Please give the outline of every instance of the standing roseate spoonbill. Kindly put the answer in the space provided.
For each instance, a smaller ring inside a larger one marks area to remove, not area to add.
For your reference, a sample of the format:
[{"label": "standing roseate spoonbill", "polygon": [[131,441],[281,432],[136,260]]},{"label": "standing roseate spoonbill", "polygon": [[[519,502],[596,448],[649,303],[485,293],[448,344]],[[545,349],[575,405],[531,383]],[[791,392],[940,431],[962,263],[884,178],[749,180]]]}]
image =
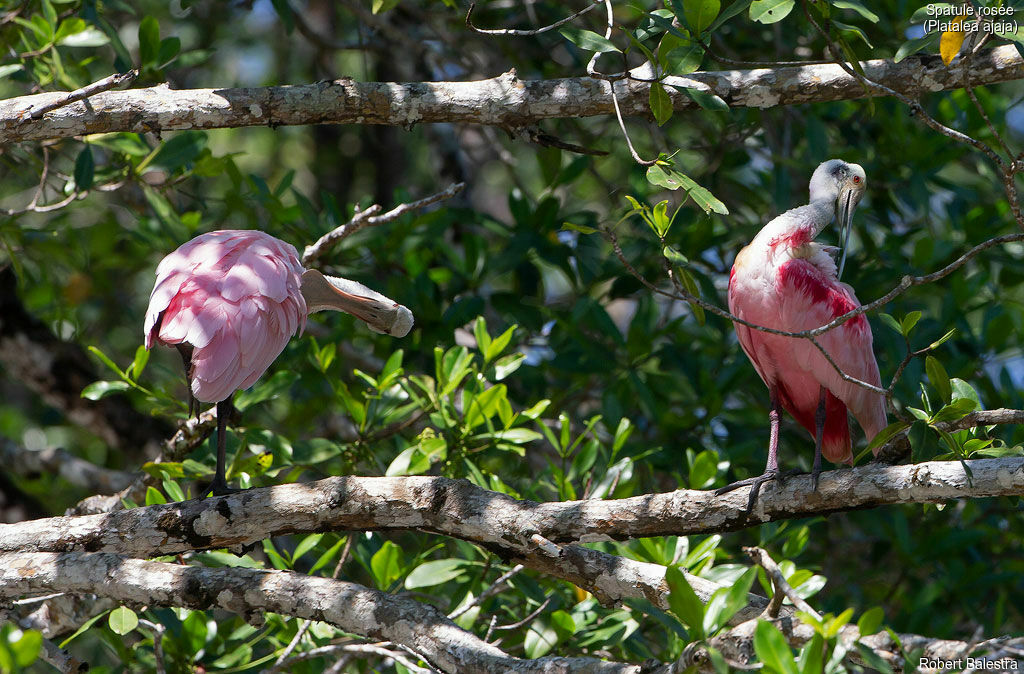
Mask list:
[{"label": "standing roseate spoonbill", "polygon": [[215,477],[207,490],[216,495],[234,492],[227,484],[225,474],[225,429],[235,391],[252,386],[284,349],[291,337],[305,328],[307,314],[323,310],[346,311],[367,323],[376,332],[403,338],[410,330],[414,319],[409,309],[354,281],[326,276],[315,270],[304,270],[294,246],[257,230],[223,230],[201,235],[187,242],[160,262],[146,315],[144,331],[147,350],[157,343],[176,347],[182,355],[190,391],[189,414],[198,411],[198,401],[217,403],[217,465]]},{"label": "standing roseate spoonbill", "polygon": [[[819,165],[810,180],[810,203],[783,213],[764,226],[751,243],[739,252],[732,268],[728,290],[729,307],[734,316],[754,324],[791,333],[816,328],[860,306],[852,288],[838,280],[845,260],[853,212],[865,191],[866,179],[863,167],[834,158]],[[718,494],[743,486],[751,486],[747,512],[751,511],[762,483],[780,477],[777,460],[780,404],[815,438],[815,453],[812,476],[816,490],[822,455],[833,462],[853,463],[847,413],[849,408],[870,440],[887,425],[883,395],[843,380],[819,350],[808,340],[767,333],[733,322],[741,346],[769,390],[771,427],[767,464],[764,474],[720,488]],[[816,338],[844,373],[869,384],[880,386],[879,370],[872,349],[872,331],[863,313]],[[814,238],[833,220],[838,210],[839,237],[844,243],[839,271],[832,256],[838,249],[814,242]]]}]

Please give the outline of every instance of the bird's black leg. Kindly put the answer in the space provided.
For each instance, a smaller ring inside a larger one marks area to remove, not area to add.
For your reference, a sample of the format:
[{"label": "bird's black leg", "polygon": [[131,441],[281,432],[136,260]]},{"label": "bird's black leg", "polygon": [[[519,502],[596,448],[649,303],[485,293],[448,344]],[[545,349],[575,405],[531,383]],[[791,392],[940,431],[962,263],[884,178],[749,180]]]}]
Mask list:
[{"label": "bird's black leg", "polygon": [[226,481],[226,432],[227,418],[233,414],[234,409],[232,397],[217,403],[217,465],[214,478],[209,486],[203,493],[211,492],[216,496],[235,493],[241,490],[229,487]]},{"label": "bird's black leg", "polygon": [[187,385],[188,397],[188,414],[189,418],[198,416],[200,406],[192,391],[191,385],[192,377],[192,363],[193,347],[189,344],[185,343],[181,343],[175,346],[182,358]]},{"label": "bird's black leg", "polygon": [[722,487],[715,491],[715,495],[720,495],[744,486],[751,486],[747,507],[745,513],[749,517],[760,491],[761,486],[766,482],[773,480],[781,481],[783,477],[779,472],[777,459],[780,417],[780,403],[776,386],[770,386],[771,407],[770,412],[770,436],[768,456],[765,472],[759,476],[738,481]]},{"label": "bird's black leg", "polygon": [[819,401],[815,418],[816,431],[815,440],[815,453],[812,470],[813,491],[817,491],[819,478],[821,470],[823,433],[826,421],[826,388],[821,385],[819,395]]}]

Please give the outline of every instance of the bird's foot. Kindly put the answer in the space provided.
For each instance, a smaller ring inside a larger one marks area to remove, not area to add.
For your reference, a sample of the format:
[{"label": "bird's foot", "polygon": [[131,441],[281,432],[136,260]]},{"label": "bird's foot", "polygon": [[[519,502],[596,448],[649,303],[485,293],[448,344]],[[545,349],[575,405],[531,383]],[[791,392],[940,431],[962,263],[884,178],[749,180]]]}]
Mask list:
[{"label": "bird's foot", "polygon": [[715,490],[715,495],[718,496],[745,486],[751,487],[747,506],[745,510],[745,516],[749,518],[760,491],[762,485],[767,482],[775,480],[780,486],[784,484],[786,478],[802,472],[796,469],[784,472],[776,470],[768,470],[762,475],[741,480],[732,483]]},{"label": "bird's foot", "polygon": [[229,486],[224,478],[216,475],[212,482],[207,486],[200,488],[198,492],[198,497],[203,498],[209,494],[213,496],[220,496],[238,493],[245,490]]}]

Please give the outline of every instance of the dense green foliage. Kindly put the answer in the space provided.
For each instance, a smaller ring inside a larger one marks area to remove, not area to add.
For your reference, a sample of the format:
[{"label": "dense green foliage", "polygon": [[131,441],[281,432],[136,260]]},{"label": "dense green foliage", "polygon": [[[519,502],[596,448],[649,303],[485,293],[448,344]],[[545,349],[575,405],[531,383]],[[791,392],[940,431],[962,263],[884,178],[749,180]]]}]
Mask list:
[{"label": "dense green foliage", "polygon": [[[373,202],[388,208],[466,180],[466,192],[437,208],[357,233],[322,258],[322,271],[359,280],[413,309],[417,326],[402,341],[376,335],[350,316],[318,314],[255,387],[237,398],[242,421],[229,439],[230,479],[257,486],[336,475],[448,475],[534,501],[620,497],[683,487],[705,489],[761,472],[768,436],[767,391],[737,344],[729,321],[651,292],[629,273],[601,232],[613,227],[626,259],[649,281],[671,291],[667,270],[708,301],[723,307],[731,258],[771,216],[806,201],[808,175],[820,161],[835,156],[864,165],[869,180],[845,277],[865,302],[886,293],[902,276],[938,270],[975,243],[1017,229],[999,178],[986,157],[925,127],[898,101],[884,98],[769,109],[729,109],[705,95],[700,110],[672,114],[657,86],[651,96],[654,121],[626,120],[640,156],[665,158],[649,172],[632,160],[614,117],[545,121],[543,131],[609,156],[576,155],[473,126],[263,128],[107,135],[4,147],[0,205],[17,210],[30,201],[46,169],[41,205],[81,191],[84,197],[54,211],[0,218],[1,258],[17,272],[20,301],[61,339],[91,348],[99,384],[87,396],[126,395],[136,409],[166,420],[186,417],[180,361],[172,350],[141,351],[143,315],[158,259],[198,233],[225,228],[260,228],[301,248]],[[74,88],[137,65],[140,87],[169,80],[174,88],[296,84],[331,78],[408,81],[489,77],[515,67],[521,79],[583,75],[592,50],[610,50],[597,64],[609,72],[653,54],[672,73],[728,68],[690,40],[701,27],[715,54],[745,60],[818,58],[826,47],[797,3],[776,0],[738,1],[705,17],[719,2],[616,3],[616,30],[605,44],[602,6],[559,31],[524,38],[472,34],[455,2],[330,2],[183,3],[9,2],[1,29],[0,97]],[[739,547],[755,543],[769,550],[818,610],[902,631],[952,639],[1024,630],[1023,524],[1013,500],[990,499],[935,506],[899,506],[768,525],[728,535],[594,544],[600,549],[761,590]],[[913,460],[1017,453],[1024,434],[1013,426],[941,436],[927,424],[974,408],[1022,407],[1019,333],[1024,327],[1024,259],[1016,246],[995,247],[942,281],[912,289],[869,318],[884,386],[908,352],[954,334],[924,358],[911,360],[895,389],[895,403],[912,421]],[[528,571],[457,622],[483,635],[491,618],[512,624],[551,600],[536,619],[503,634],[502,649],[522,656],[593,653],[631,662],[677,657],[687,642],[721,628],[726,613],[704,617],[675,582],[672,617],[643,602],[605,609],[570,584]],[[489,585],[509,566],[475,545],[424,534],[353,534],[341,577],[391,592],[408,591],[448,612]],[[239,671],[269,665],[293,637],[301,621],[272,615],[259,630],[237,617],[152,607],[138,615],[167,627],[163,653],[171,670]],[[113,447],[4,371],[0,433],[30,448],[59,446],[106,467],[135,470],[146,460],[139,447]],[[894,57],[917,6],[894,0],[865,7],[847,0],[811,10],[859,59]],[[78,635],[70,647],[99,671],[141,671],[154,667],[153,632],[113,612]],[[240,560],[223,552],[197,553],[192,563],[262,565],[330,576],[349,533],[273,539]],[[213,467],[212,440],[183,463],[150,468],[161,481],[148,503],[186,498]],[[579,8],[539,1],[478,7],[473,20],[482,27],[543,25]],[[17,478],[11,496],[56,515],[88,494],[48,474]],[[996,139],[963,90],[926,96],[924,107],[942,122],[990,143]],[[1021,92],[1018,84],[1006,84],[976,91],[995,128],[1013,142],[1024,132],[1003,119]],[[783,468],[810,468],[813,445],[787,416],[780,445]],[[771,671],[791,671],[785,644],[759,630],[757,652]],[[15,654],[17,630],[0,630],[0,668],[15,668]],[[299,651],[340,636],[317,623]],[[371,671],[378,659],[353,659],[352,671]],[[293,671],[321,671],[325,660],[311,660]],[[671,190],[682,173],[700,185]]]}]

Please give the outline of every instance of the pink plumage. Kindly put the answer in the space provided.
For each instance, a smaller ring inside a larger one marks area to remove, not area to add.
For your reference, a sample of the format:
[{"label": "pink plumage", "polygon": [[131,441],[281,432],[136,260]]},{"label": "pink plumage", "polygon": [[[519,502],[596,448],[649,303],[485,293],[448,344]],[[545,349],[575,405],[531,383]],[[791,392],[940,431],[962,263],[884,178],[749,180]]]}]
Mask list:
[{"label": "pink plumage", "polygon": [[144,329],[146,347],[151,348],[154,343],[192,346],[191,389],[196,399],[206,402],[219,402],[227,399],[237,390],[250,387],[282,352],[290,338],[305,327],[307,305],[300,288],[303,269],[294,246],[262,232],[253,230],[221,230],[199,236],[184,244],[161,261],[147,311]]},{"label": "pink plumage", "polygon": [[[837,199],[841,207],[840,220],[847,223],[864,187],[863,168],[833,159],[820,166],[811,182],[811,204],[788,211],[768,223],[748,246],[737,255],[730,277],[728,296],[730,311],[737,317],[756,325],[791,332],[817,328],[861,305],[850,286],[839,281],[832,250],[813,241],[818,232],[832,220]],[[740,344],[764,382],[790,414],[815,437],[820,392],[825,391],[825,416],[821,453],[832,462],[852,462],[851,440],[846,411],[852,412],[869,440],[887,425],[883,395],[844,380],[809,340],[771,334],[736,323],[735,327]],[[845,374],[875,386],[881,386],[878,367],[873,353],[871,328],[862,314],[817,337],[819,342]]]}]

